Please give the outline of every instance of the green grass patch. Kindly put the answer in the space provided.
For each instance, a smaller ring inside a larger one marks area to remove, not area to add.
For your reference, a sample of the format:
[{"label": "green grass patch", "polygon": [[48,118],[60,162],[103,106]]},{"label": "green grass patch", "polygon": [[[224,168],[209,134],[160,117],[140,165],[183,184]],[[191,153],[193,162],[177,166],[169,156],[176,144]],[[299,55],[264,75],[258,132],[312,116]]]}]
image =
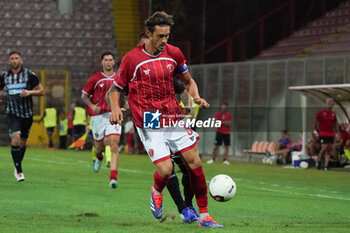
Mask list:
[{"label": "green grass patch", "polygon": [[342,171],[319,171],[315,169],[288,169],[276,166],[239,162],[232,162],[229,166],[219,163],[211,165],[203,164],[207,180],[218,174],[227,174],[235,180],[237,185],[237,195],[229,202],[219,203],[209,197],[209,210],[217,222],[224,225],[226,229],[200,229],[196,223],[190,224],[183,224],[168,192],[165,191],[164,204],[166,220],[161,222],[153,217],[149,208],[150,190],[153,183],[153,175],[155,168],[148,157],[144,155],[120,155],[119,185],[116,190],[109,189],[109,170],[104,165],[98,174],[92,171],[91,153],[86,151],[81,152],[58,150],[52,151],[28,148],[23,164],[26,181],[18,183],[13,176],[13,166],[9,147],[0,147],[0,232],[129,232],[155,233],[174,232],[264,232],[349,232],[350,226],[350,173]]}]

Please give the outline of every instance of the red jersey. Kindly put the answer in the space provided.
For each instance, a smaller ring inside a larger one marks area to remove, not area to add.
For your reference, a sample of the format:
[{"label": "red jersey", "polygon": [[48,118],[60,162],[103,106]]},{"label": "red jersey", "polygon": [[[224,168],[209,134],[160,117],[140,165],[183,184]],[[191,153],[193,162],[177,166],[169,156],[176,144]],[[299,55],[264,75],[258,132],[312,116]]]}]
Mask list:
[{"label": "red jersey", "polygon": [[125,55],[117,72],[117,74],[114,80],[114,85],[123,90],[127,88],[129,93],[128,98],[130,109],[136,126],[143,129],[143,116],[144,112],[153,111],[157,111],[161,112],[160,121],[161,128],[163,126],[163,122],[176,121],[185,117],[181,108],[175,96],[173,81],[173,77],[174,73],[184,73],[188,71],[185,63],[186,61],[181,51],[176,47],[167,44],[165,50],[159,54],[154,56],[148,53],[141,45],[132,50]]},{"label": "red jersey", "polygon": [[[83,89],[82,92],[90,97],[91,102],[96,105],[101,109],[99,114],[102,114],[106,112],[110,112],[111,110],[107,103],[105,99],[106,94],[110,88],[115,76],[115,72],[112,76],[108,76],[101,71],[96,73],[89,78],[87,83]],[[91,108],[87,106],[86,107],[86,108],[88,115],[92,116],[97,114],[93,112]]]},{"label": "red jersey", "polygon": [[[230,113],[228,112],[223,113],[221,112],[217,112],[215,115],[215,120],[226,121],[232,120],[232,117]],[[230,134],[230,128],[227,126],[222,125],[221,127],[217,128],[216,132],[224,134]]]},{"label": "red jersey", "polygon": [[336,113],[332,111],[330,111],[326,109],[321,109],[323,110],[319,110],[315,117],[319,124],[318,123],[319,127],[318,132],[319,136],[324,136],[333,137],[334,135],[334,125],[337,121],[336,117]]}]

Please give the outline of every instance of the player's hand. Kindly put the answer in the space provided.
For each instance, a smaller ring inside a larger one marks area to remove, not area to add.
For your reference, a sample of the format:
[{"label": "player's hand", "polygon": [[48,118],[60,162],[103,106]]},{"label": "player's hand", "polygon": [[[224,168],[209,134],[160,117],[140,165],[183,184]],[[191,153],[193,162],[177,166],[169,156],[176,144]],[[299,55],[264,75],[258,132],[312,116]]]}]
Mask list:
[{"label": "player's hand", "polygon": [[101,110],[101,108],[96,105],[92,105],[91,109],[92,109],[94,113],[99,114]]},{"label": "player's hand", "polygon": [[188,116],[189,116],[190,119],[192,119],[194,115],[194,112],[192,108],[187,106],[186,105],[183,109],[185,115]]},{"label": "player's hand", "polygon": [[109,115],[109,120],[112,125],[117,124],[121,125],[121,123],[123,120],[123,114],[121,110],[121,109],[118,108],[117,110],[113,111],[112,112],[110,116]]},{"label": "player's hand", "polygon": [[21,94],[20,95],[21,97],[25,97],[30,96],[30,91],[25,89],[21,89]]},{"label": "player's hand", "polygon": [[201,98],[195,98],[193,99],[194,103],[198,104],[200,107],[201,108],[209,108],[210,105],[209,104],[205,99]]}]

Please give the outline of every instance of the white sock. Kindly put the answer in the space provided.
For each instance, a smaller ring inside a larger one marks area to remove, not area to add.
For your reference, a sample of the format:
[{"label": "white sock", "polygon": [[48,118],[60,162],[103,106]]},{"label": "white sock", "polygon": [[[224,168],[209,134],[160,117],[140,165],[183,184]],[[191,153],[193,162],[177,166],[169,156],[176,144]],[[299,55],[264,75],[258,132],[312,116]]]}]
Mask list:
[{"label": "white sock", "polygon": [[162,193],[156,190],[154,186],[153,188],[153,192],[157,195],[161,195]]},{"label": "white sock", "polygon": [[208,213],[200,213],[200,220],[205,220],[206,216],[210,216],[209,215]]}]

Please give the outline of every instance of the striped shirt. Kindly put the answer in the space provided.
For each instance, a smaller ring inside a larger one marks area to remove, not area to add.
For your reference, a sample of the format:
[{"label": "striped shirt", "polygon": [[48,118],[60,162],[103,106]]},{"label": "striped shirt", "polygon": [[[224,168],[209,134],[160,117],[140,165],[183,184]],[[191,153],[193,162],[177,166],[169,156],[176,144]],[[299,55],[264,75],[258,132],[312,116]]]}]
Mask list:
[{"label": "striped shirt", "polygon": [[167,44],[165,50],[156,56],[149,54],[141,45],[131,51],[124,56],[113,83],[120,89],[124,90],[129,93],[128,97],[130,109],[136,126],[143,129],[143,118],[145,112],[154,111],[159,111],[161,114],[161,128],[163,123],[180,120],[184,117],[182,109],[175,96],[173,74],[184,73],[188,71],[185,58],[179,48]]},{"label": "striped shirt", "polygon": [[0,73],[0,88],[1,90],[5,88],[7,92],[6,104],[5,113],[9,115],[13,115],[20,118],[31,118],[33,115],[33,109],[32,111],[33,105],[32,96],[30,95],[26,97],[20,97],[21,89],[32,90],[39,84],[39,80],[35,73],[28,69],[22,68],[18,74],[13,74],[11,70]]}]

